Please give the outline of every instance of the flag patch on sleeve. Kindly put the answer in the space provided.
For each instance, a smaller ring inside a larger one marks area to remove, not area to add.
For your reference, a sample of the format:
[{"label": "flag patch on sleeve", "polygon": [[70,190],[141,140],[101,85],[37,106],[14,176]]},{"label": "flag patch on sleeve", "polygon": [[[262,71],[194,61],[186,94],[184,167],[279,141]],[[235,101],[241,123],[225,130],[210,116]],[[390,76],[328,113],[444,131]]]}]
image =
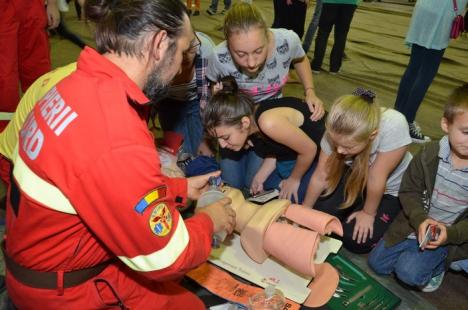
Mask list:
[{"label": "flag patch on sleeve", "polygon": [[152,190],[146,194],[145,195],[136,205],[134,209],[137,213],[142,214],[149,206],[162,199],[166,197],[166,193],[167,189],[166,186],[161,186],[157,188]]}]

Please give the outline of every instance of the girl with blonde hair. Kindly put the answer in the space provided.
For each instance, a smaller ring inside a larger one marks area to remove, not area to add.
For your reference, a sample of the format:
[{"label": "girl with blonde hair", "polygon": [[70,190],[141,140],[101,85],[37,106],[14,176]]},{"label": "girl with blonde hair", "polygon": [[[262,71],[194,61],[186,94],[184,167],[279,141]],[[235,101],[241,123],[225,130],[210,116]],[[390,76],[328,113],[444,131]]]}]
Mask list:
[{"label": "girl with blonde hair", "polygon": [[411,159],[411,155],[407,150],[411,140],[408,133],[408,126],[403,115],[395,110],[381,108],[375,100],[375,95],[372,91],[359,88],[352,94],[340,97],[332,106],[326,121],[326,132],[321,142],[321,151],[318,165],[310,181],[303,205],[337,216],[342,222],[344,229],[343,243],[346,248],[357,253],[368,253],[374,244],[380,239],[401,208],[398,198],[398,191],[402,176]]}]

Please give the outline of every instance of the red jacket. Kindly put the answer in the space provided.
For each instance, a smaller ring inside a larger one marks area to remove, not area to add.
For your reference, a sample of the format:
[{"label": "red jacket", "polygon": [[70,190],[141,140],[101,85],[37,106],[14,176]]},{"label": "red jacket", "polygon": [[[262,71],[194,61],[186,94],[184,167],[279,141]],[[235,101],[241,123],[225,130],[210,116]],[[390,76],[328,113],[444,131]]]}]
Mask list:
[{"label": "red jacket", "polygon": [[[139,308],[155,301],[151,281],[163,281],[178,277],[206,260],[209,254],[213,224],[207,215],[199,214],[184,222],[175,207],[186,202],[186,179],[167,178],[161,173],[159,157],[145,120],[147,99],[140,89],[119,68],[92,49],[86,48],[79,57],[77,71],[63,80],[38,102],[22,128],[13,175],[19,194],[19,202],[12,204],[7,216],[7,253],[19,264],[38,271],[70,271],[94,266],[117,256],[120,261],[97,277],[105,276],[127,305]],[[61,298],[64,304],[57,304],[57,291],[45,293],[41,290],[26,288],[10,278],[9,288],[13,301],[19,308],[43,302],[40,306],[57,305],[72,307],[91,307],[90,282],[66,290]],[[27,304],[17,304],[21,295],[30,293],[38,290],[37,298]]]}]

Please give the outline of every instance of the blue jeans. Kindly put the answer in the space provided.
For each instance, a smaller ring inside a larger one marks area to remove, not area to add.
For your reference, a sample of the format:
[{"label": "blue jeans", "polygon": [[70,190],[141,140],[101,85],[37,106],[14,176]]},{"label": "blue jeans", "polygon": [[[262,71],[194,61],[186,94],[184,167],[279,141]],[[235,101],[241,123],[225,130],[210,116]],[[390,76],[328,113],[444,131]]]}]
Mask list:
[{"label": "blue jeans", "polygon": [[[275,188],[279,189],[279,184],[282,180],[287,179],[290,175],[296,161],[293,161],[288,161],[284,164],[289,167],[285,169],[281,167],[282,162],[277,162],[277,167],[270,175],[264,183],[264,190],[276,189]],[[316,167],[317,162],[315,160],[308,169],[301,179],[298,191],[298,202],[294,202],[294,197],[292,202],[300,204],[303,202],[311,176],[314,171]]]},{"label": "blue jeans", "polygon": [[414,44],[412,46],[409,63],[399,85],[397,96],[394,108],[404,114],[409,124],[410,123],[414,122],[417,111],[428,89],[436,75],[444,53],[445,49],[441,50],[430,49]]},{"label": "blue jeans", "polygon": [[183,135],[184,139],[182,147],[184,153],[189,153],[195,156],[197,155],[198,148],[203,138],[203,128],[201,120],[199,99],[185,102],[176,101],[170,99],[166,99],[156,104],[156,108],[160,124],[163,131],[174,131]]},{"label": "blue jeans", "polygon": [[303,48],[306,54],[309,50],[314,37],[316,31],[318,27],[322,8],[322,0],[316,0],[315,10],[314,11],[312,19],[308,27],[305,37],[303,41]]},{"label": "blue jeans", "polygon": [[[222,173],[222,177],[223,181],[231,186],[242,190],[250,188],[253,178],[259,169],[264,159],[260,157],[251,149],[247,150],[243,150],[236,152],[225,150],[221,150],[221,158],[220,165]],[[222,156],[227,154],[230,156]]]},{"label": "blue jeans", "polygon": [[450,268],[455,270],[456,271],[463,271],[467,273],[468,273],[468,259],[464,259],[466,260],[453,261],[450,265]]},{"label": "blue jeans", "polygon": [[[208,7],[214,12],[217,12],[218,2],[218,0],[212,0],[211,3],[212,4]],[[224,0],[224,9],[227,10],[230,8],[231,4],[231,0]]]},{"label": "blue jeans", "polygon": [[384,240],[380,240],[376,247],[370,253],[368,257],[368,264],[377,274],[388,275],[394,272],[399,279],[410,286],[425,286],[429,282],[431,278],[445,271],[445,262],[448,252],[447,247],[439,247],[433,250],[427,250],[421,251],[418,246],[418,241],[415,239],[405,239],[405,240],[391,247],[386,248]]}]

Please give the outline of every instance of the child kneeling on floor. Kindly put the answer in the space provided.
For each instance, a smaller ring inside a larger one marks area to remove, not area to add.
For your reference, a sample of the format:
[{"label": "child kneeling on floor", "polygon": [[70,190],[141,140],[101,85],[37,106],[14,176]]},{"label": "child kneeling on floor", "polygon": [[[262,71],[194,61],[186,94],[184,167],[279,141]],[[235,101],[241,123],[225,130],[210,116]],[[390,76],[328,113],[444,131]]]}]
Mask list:
[{"label": "child kneeling on floor", "polygon": [[[417,287],[426,292],[432,292],[439,288],[448,267],[455,270],[468,272],[468,83],[454,90],[449,98],[441,123],[442,130],[447,134],[438,142],[433,142],[427,145],[415,156],[404,175],[400,188],[399,195],[403,211],[395,220],[382,239],[369,255],[368,263],[376,273],[387,275],[394,272],[398,279],[409,285]],[[437,237],[420,247],[429,225],[435,225],[440,231]]]}]

